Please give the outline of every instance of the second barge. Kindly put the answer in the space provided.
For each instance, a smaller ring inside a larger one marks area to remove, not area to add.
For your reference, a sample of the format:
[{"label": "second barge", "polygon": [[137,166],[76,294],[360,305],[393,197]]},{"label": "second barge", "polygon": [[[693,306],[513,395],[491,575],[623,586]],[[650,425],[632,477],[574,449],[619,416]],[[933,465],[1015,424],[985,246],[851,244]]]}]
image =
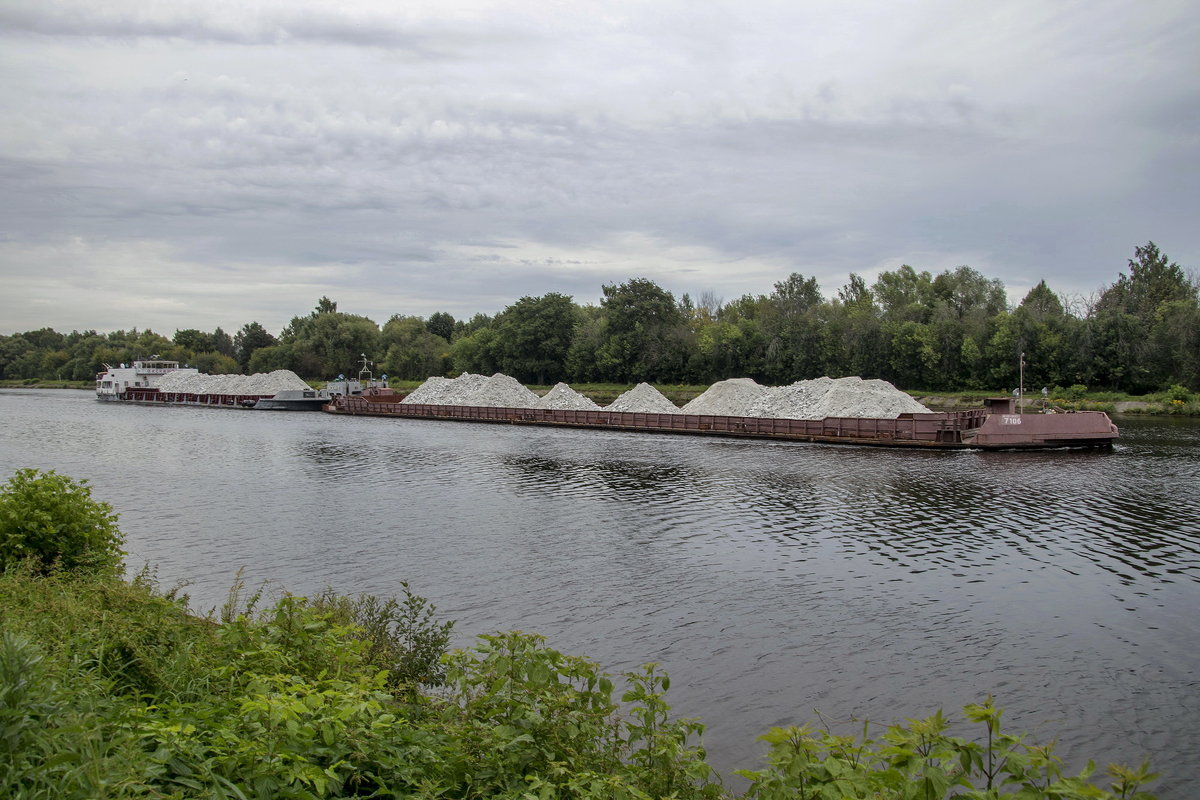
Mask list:
[{"label": "second barge", "polygon": [[1111,446],[1119,436],[1119,429],[1104,412],[1018,413],[1013,398],[988,399],[983,408],[960,411],[901,415],[896,418],[835,417],[816,420],[634,412],[557,410],[402,403],[402,396],[385,389],[354,396],[336,397],[324,409],[327,413],[416,419],[583,428],[877,446],[893,446],[934,449],[1020,450]]}]

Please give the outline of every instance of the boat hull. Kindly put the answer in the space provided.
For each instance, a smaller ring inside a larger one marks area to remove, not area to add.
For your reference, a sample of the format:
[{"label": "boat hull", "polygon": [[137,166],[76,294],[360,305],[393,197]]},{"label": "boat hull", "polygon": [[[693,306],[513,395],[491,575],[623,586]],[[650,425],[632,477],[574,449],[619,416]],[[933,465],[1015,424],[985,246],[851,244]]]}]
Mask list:
[{"label": "boat hull", "polygon": [[[1042,449],[1068,447],[1109,447],[1120,433],[1104,412],[1089,412],[1037,415],[1009,415],[990,413],[984,409],[924,414],[906,414],[894,419],[842,417],[815,420],[605,411],[581,411],[411,404],[360,397],[336,398],[323,409],[334,414],[616,430],[890,447],[961,450],[966,449],[995,450]],[[1018,424],[1001,417],[1020,417]]]}]

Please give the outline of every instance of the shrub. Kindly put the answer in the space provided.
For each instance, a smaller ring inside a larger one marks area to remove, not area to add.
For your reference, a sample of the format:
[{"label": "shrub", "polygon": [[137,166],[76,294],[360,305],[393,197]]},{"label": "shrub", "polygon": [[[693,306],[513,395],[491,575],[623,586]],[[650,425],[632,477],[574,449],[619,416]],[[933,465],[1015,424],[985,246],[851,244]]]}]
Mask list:
[{"label": "shrub", "polygon": [[109,504],[93,500],[86,480],[78,481],[51,471],[40,473],[34,469],[23,469],[17,471],[0,492],[0,568],[5,570],[24,561],[33,560],[41,573],[57,568],[117,573],[121,568],[123,552],[120,547],[124,539],[117,526],[117,517]]},{"label": "shrub", "polygon": [[1192,398],[1191,392],[1185,387],[1179,384],[1175,384],[1168,388],[1165,393],[1167,402],[1177,402],[1181,404],[1189,402]]},{"label": "shrub", "polygon": [[400,582],[405,596],[402,601],[395,598],[382,599],[368,594],[352,597],[337,594],[329,588],[313,601],[316,608],[330,614],[335,622],[353,627],[355,637],[365,643],[364,657],[367,663],[388,671],[392,688],[405,687],[414,693],[420,686],[440,686],[445,682],[446,672],[442,659],[447,650],[454,622],[439,622],[435,617],[436,607],[424,598],[412,592],[408,582]]},{"label": "shrub", "polygon": [[1076,401],[1081,400],[1084,398],[1088,391],[1086,386],[1081,384],[1074,384],[1063,391],[1063,395],[1066,399]]}]

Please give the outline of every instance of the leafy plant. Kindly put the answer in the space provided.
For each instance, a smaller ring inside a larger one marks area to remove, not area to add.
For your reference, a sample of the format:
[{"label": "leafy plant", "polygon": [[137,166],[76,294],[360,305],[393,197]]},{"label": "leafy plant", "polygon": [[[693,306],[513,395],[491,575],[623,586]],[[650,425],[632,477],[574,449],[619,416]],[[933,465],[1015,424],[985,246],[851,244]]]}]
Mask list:
[{"label": "leafy plant", "polygon": [[1074,384],[1063,391],[1063,397],[1069,400],[1076,401],[1084,399],[1089,389],[1085,385],[1079,384]]},{"label": "leafy plant", "polygon": [[87,480],[76,481],[53,471],[42,473],[34,469],[20,469],[0,490],[0,568],[6,569],[25,560],[34,559],[39,571],[45,572],[55,568],[88,570],[115,573],[121,569],[124,552],[119,548],[124,539],[117,526],[117,517],[109,504],[92,499]]},{"label": "leafy plant", "polygon": [[1192,398],[1192,393],[1185,387],[1178,384],[1174,384],[1165,391],[1166,400],[1169,402],[1176,402],[1181,404],[1189,402]]},{"label": "leafy plant", "polygon": [[353,636],[366,644],[363,653],[365,662],[379,669],[388,670],[392,687],[405,687],[414,693],[422,686],[441,686],[446,680],[446,671],[442,658],[446,652],[454,625],[453,621],[439,622],[436,618],[436,607],[423,597],[414,593],[407,582],[401,582],[404,599],[390,598],[384,599],[366,594],[352,597],[338,594],[328,589],[312,601],[315,608],[329,613],[336,622],[354,627]]},{"label": "leafy plant", "polygon": [[1092,763],[1079,776],[1065,776],[1052,744],[1040,746],[1026,743],[1023,738],[1003,732],[1000,725],[1002,713],[989,696],[983,703],[965,706],[967,720],[985,725],[984,742],[973,742],[947,734],[947,721],[940,711],[930,717],[888,727],[880,739],[871,739],[869,722],[864,724],[862,737],[838,736],[826,730],[815,732],[808,728],[775,728],[761,738],[771,745],[765,770],[738,772],[752,782],[745,796],[753,800],[815,800],[819,798],[896,798],[900,800],[940,800],[951,797],[990,800],[1151,800],[1153,796],[1140,788],[1156,777],[1145,763],[1136,769],[1116,765],[1110,766],[1111,792],[1091,784]]}]

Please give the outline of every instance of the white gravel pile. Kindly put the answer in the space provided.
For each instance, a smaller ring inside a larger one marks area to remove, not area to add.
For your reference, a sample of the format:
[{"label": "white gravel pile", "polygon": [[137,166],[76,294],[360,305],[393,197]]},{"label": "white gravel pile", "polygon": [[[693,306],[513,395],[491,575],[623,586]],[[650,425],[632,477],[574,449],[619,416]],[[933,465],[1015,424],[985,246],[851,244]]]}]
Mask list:
[{"label": "white gravel pile", "polygon": [[513,378],[500,373],[487,377],[471,373],[464,373],[454,379],[430,378],[404,399],[402,403],[522,408],[536,408],[540,398]]},{"label": "white gravel pile", "polygon": [[682,413],[681,410],[655,388],[646,383],[639,383],[638,385],[622,394],[606,407],[605,410],[621,412],[654,413]]},{"label": "white gravel pile", "polygon": [[537,408],[552,410],[599,410],[600,406],[589,398],[577,392],[565,383],[559,382],[540,398],[537,404]]},{"label": "white gravel pile", "polygon": [[407,395],[401,402],[415,404],[444,404],[442,399],[446,394],[447,390],[446,385],[453,383],[451,379],[439,376],[433,376],[424,381],[417,389]]},{"label": "white gravel pile", "polygon": [[272,395],[278,392],[288,390],[307,390],[311,387],[290,370],[278,370],[268,373],[258,373],[251,375],[221,374],[215,375],[175,372],[165,374],[159,378],[156,385],[159,391],[198,394],[237,395]]},{"label": "white gravel pile", "polygon": [[[931,413],[928,409],[886,381],[847,377],[836,379],[823,377],[780,387],[765,387],[748,378],[730,379],[716,383],[681,409],[648,383],[641,383],[616,398],[605,410],[642,413],[674,413],[815,420],[830,417],[869,417],[893,419],[903,413]],[[564,383],[558,383],[541,398],[510,376],[498,373],[489,377],[465,372],[457,378],[431,377],[401,402],[408,404],[451,405],[543,409],[598,410],[599,406]],[[246,376],[178,376],[181,381],[189,378],[218,378]],[[260,393],[255,391],[238,391],[233,393]],[[171,391],[197,391],[190,389],[175,389]]]},{"label": "white gravel pile", "polygon": [[788,386],[769,389],[747,409],[746,416],[815,420],[827,417],[865,417],[893,419],[904,413],[931,413],[927,408],[885,380],[864,380],[858,377],[846,377],[837,379],[823,378],[800,381]]},{"label": "white gravel pile", "polygon": [[682,413],[724,416],[749,416],[748,411],[769,389],[748,378],[736,378],[721,381],[713,385],[702,394],[694,398],[682,407]]}]

